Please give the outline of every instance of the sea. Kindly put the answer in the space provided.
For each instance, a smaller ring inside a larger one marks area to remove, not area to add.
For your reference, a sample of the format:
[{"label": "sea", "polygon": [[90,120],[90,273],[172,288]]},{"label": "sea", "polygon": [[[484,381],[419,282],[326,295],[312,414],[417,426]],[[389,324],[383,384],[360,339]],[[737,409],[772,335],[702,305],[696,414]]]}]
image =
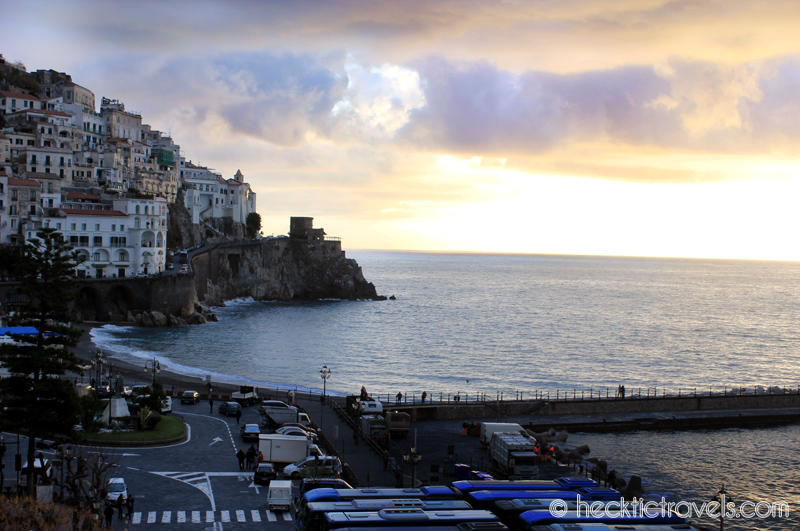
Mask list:
[{"label": "sea", "polygon": [[[228,382],[336,394],[356,394],[363,385],[372,395],[441,396],[528,398],[541,395],[612,394],[623,384],[628,394],[703,393],[730,390],[799,390],[800,374],[800,263],[788,262],[377,251],[347,251],[379,293],[395,300],[261,302],[239,299],[214,310],[219,321],[179,328],[147,329],[109,325],[91,331],[96,345],[114,357],[141,364],[157,358],[162,367],[197,378],[199,382]],[[590,445],[593,455],[606,460],[621,476],[641,475],[649,501],[700,503],[709,501],[723,486],[735,504],[753,502],[765,515],[764,504],[788,503],[789,516],[725,519],[725,529],[799,529],[800,475],[800,430],[797,425],[772,429],[626,433],[621,435],[571,434],[570,443]],[[324,365],[332,372],[326,381],[319,376]]]}]

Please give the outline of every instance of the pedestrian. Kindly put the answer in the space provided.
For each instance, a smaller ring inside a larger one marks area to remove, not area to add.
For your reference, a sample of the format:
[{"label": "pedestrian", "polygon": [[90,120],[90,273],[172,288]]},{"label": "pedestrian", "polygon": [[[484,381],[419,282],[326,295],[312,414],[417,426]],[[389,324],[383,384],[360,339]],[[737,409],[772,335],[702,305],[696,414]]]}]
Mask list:
[{"label": "pedestrian", "polygon": [[264,461],[264,457],[262,452],[260,451],[258,451],[258,463],[263,463]]},{"label": "pedestrian", "polygon": [[467,421],[464,421],[462,424],[462,431],[461,435],[466,437],[468,429],[468,425]]},{"label": "pedestrian", "polygon": [[625,397],[625,387],[626,386],[622,385],[620,387],[621,398],[624,399]]},{"label": "pedestrian", "polygon": [[251,443],[251,445],[246,454],[246,469],[249,470],[253,468],[256,452],[254,447]]},{"label": "pedestrian", "polygon": [[116,503],[118,511],[118,519],[122,520],[123,518],[123,508],[125,505],[125,501],[123,497],[123,496],[122,492],[117,499]]},{"label": "pedestrian", "polygon": [[132,516],[134,509],[134,497],[131,493],[127,499],[126,503],[127,511],[127,517],[129,520],[133,517]]},{"label": "pedestrian", "polygon": [[213,407],[214,403],[212,398],[209,399],[210,413],[213,413]]},{"label": "pedestrian", "polygon": [[427,396],[427,392],[425,391],[423,391],[421,395],[421,401],[424,405]]},{"label": "pedestrian", "polygon": [[241,413],[241,408],[240,408],[236,410],[235,417],[238,425],[242,414]]},{"label": "pedestrian", "polygon": [[245,462],[245,452],[240,448],[236,454],[239,464],[239,470],[242,471],[244,470]]},{"label": "pedestrian", "polygon": [[112,527],[112,522],[114,511],[113,507],[110,505],[106,505],[105,510],[104,508],[105,523],[105,527]]},{"label": "pedestrian", "polygon": [[402,392],[399,391],[396,396],[396,403],[398,406],[401,402],[402,398]]}]

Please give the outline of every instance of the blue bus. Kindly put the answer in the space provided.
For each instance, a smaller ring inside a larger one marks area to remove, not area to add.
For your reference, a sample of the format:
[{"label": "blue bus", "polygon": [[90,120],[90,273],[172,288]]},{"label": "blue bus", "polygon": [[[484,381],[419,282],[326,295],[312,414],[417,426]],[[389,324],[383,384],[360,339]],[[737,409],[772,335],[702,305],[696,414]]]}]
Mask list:
[{"label": "blue bus", "polygon": [[529,531],[538,531],[540,526],[552,524],[572,524],[597,523],[611,524],[617,526],[626,526],[632,524],[686,524],[686,519],[673,512],[658,509],[653,510],[621,511],[604,511],[596,516],[588,515],[584,511],[567,510],[563,515],[554,513],[549,509],[537,509],[524,512],[519,516],[519,523],[514,528]]},{"label": "blue bus", "polygon": [[295,514],[295,526],[298,531],[319,531],[323,528],[324,514],[331,512],[374,512],[386,508],[417,508],[425,510],[469,510],[473,508],[464,500],[423,500],[411,498],[407,499],[364,499],[335,502],[310,502]]},{"label": "blue bus", "polygon": [[[561,502],[558,507],[570,511],[585,510],[598,510],[604,508],[610,503],[610,507],[619,509],[622,499],[618,498],[613,500],[588,500],[581,497],[580,504],[577,499],[537,498],[539,499],[516,499],[510,500],[504,499],[494,502],[494,507],[490,510],[505,524],[511,529],[519,529],[521,521],[519,517],[522,513],[532,510],[549,510],[553,502],[557,500]],[[632,503],[623,503],[627,510],[632,510],[634,507]]]},{"label": "blue bus", "polygon": [[423,500],[440,499],[447,499],[454,500],[463,499],[462,495],[449,487],[445,486],[425,486],[418,488],[368,488],[344,489],[322,488],[316,489],[306,492],[297,505],[295,510],[300,511],[309,503],[318,502],[328,502],[347,501],[365,499],[407,499],[411,498]]},{"label": "blue bus", "polygon": [[597,488],[585,488],[558,490],[485,490],[469,492],[465,496],[465,500],[469,502],[474,508],[490,510],[495,507],[495,502],[501,500],[526,499],[541,499],[545,498],[556,499],[576,499],[579,495],[581,499],[590,500],[618,500],[621,496],[618,491],[611,489]]},{"label": "blue bus", "polygon": [[386,508],[378,511],[366,512],[343,512],[325,513],[325,521],[322,527],[322,531],[327,531],[344,528],[383,527],[407,527],[428,526],[433,527],[454,525],[464,523],[491,522],[499,522],[497,516],[488,511],[470,509],[466,510],[440,510],[426,511],[416,508],[403,509],[399,508]]},{"label": "blue bus", "polygon": [[531,526],[531,531],[618,531],[621,529],[628,531],[668,531],[683,530],[700,531],[700,528],[694,526],[689,524],[660,524],[656,523],[646,524],[631,524],[627,523],[608,524],[594,522],[596,523],[566,524],[554,524]]},{"label": "blue bus", "polygon": [[463,494],[477,490],[556,490],[598,487],[598,483],[592,479],[577,477],[578,478],[563,477],[552,480],[459,480],[451,483],[452,487]]},{"label": "blue bus", "polygon": [[508,528],[503,524],[499,522],[469,522],[455,525],[437,526],[426,526],[413,525],[406,527],[372,527],[340,528],[336,531],[431,531],[508,531]]}]

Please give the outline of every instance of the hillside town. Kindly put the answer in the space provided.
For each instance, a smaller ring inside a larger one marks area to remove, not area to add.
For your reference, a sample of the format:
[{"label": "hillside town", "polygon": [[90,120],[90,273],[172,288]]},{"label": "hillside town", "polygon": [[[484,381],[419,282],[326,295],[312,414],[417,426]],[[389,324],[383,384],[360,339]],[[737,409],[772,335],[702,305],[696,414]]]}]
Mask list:
[{"label": "hillside town", "polygon": [[50,70],[28,71],[23,64],[6,60],[0,53],[0,244],[19,244],[36,235],[37,230],[48,227],[58,230],[83,259],[77,271],[78,276],[87,278],[126,277],[159,273],[167,267],[167,208],[181,196],[194,224],[203,224],[211,218],[225,219],[244,224],[248,215],[256,212],[256,195],[239,170],[231,179],[189,160],[172,137],[146,123],[140,113],[128,110],[122,101],[105,97],[100,98],[98,111],[96,97],[91,90],[74,82],[69,74]]}]

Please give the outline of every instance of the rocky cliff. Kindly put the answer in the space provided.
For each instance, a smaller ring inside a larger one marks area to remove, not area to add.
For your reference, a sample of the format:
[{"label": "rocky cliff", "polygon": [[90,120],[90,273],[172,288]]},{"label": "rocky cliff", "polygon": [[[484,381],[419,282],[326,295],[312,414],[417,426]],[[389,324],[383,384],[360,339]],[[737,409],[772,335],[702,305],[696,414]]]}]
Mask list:
[{"label": "rocky cliff", "polygon": [[298,241],[286,238],[218,244],[214,249],[194,257],[192,264],[195,277],[198,300],[210,306],[218,305],[227,300],[242,297],[251,297],[257,300],[323,299],[328,298],[356,300],[361,299],[384,300],[377,293],[374,285],[366,280],[360,267],[355,260],[346,258],[339,241]]}]

